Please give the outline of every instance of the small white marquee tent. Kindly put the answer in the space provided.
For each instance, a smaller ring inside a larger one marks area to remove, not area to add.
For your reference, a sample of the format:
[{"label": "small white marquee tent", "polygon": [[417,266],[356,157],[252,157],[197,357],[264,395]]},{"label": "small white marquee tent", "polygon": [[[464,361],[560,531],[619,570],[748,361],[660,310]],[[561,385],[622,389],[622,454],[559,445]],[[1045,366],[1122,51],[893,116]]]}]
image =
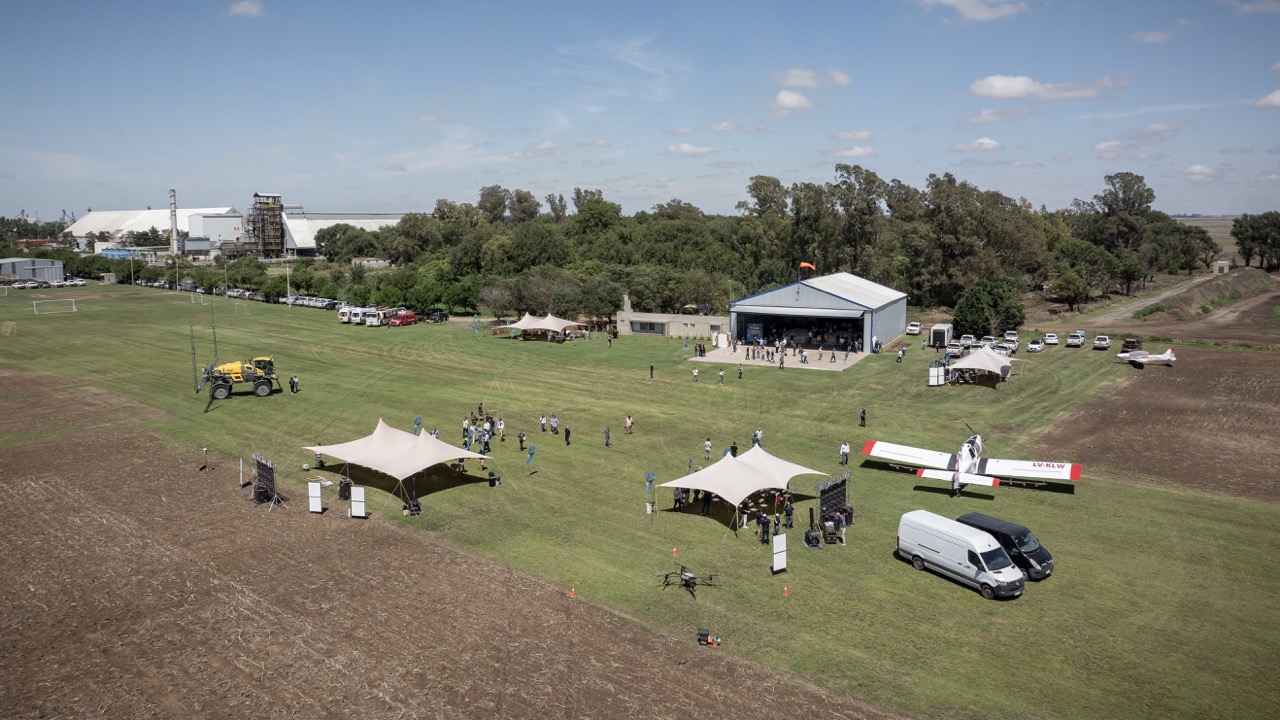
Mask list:
[{"label": "small white marquee tent", "polygon": [[973,351],[967,356],[951,363],[950,369],[971,369],[994,373],[1005,377],[1012,363],[1011,359],[999,354],[987,347],[983,346]]}]

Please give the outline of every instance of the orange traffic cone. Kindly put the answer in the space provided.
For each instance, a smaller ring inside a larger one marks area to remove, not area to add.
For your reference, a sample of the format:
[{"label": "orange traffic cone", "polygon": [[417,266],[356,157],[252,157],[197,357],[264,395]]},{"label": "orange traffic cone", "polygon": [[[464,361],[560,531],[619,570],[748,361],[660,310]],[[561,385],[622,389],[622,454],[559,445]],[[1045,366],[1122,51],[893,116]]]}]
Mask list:
[{"label": "orange traffic cone", "polygon": [[789,597],[789,592],[788,587],[784,585],[784,591],[783,593],[784,597]]},{"label": "orange traffic cone", "polygon": [[570,597],[571,599],[576,598],[576,588],[572,586],[571,587]]},{"label": "orange traffic cone", "polygon": [[676,547],[673,546],[672,557],[677,557],[677,551]]}]

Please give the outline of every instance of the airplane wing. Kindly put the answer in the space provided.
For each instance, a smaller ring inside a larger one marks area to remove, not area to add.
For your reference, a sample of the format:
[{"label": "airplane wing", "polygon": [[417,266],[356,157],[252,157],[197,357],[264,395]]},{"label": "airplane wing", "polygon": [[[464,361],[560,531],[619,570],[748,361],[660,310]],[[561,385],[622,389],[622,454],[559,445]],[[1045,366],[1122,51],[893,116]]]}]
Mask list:
[{"label": "airplane wing", "polygon": [[943,470],[954,470],[956,465],[956,456],[952,454],[922,449],[880,441],[870,440],[863,446],[862,453],[877,459]]},{"label": "airplane wing", "polygon": [[[975,484],[996,487],[1000,486],[1000,479],[984,475],[980,475],[968,473],[960,473],[959,478],[960,484]],[[916,472],[916,476],[951,482],[957,474],[949,471],[921,469]]]},{"label": "airplane wing", "polygon": [[990,473],[1014,478],[1048,480],[1065,480],[1078,481],[1081,475],[1081,464],[1067,463],[997,459],[980,459],[977,468],[980,473]]}]

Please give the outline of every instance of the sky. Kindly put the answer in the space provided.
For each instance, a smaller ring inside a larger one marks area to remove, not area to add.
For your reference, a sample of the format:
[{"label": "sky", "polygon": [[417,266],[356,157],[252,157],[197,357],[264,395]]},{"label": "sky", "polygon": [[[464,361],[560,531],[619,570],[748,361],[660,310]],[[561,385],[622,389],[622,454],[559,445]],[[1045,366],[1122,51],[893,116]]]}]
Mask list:
[{"label": "sky", "polygon": [[0,53],[0,215],[56,220],[73,213],[166,207],[171,187],[181,207],[248,207],[255,192],[278,193],[309,211],[430,212],[438,199],[475,203],[485,185],[571,196],[575,187],[599,189],[629,215],[678,198],[710,213],[733,214],[754,175],[775,176],[785,184],[835,181],[837,163],[861,166],[921,189],[931,174],[951,173],[961,180],[1054,210],[1103,192],[1107,174],[1135,172],[1156,192],[1155,208],[1171,214],[1226,215],[1280,210],[1280,0],[971,0],[587,2],[408,2],[389,0],[137,0],[109,3],[29,1],[8,4]]}]

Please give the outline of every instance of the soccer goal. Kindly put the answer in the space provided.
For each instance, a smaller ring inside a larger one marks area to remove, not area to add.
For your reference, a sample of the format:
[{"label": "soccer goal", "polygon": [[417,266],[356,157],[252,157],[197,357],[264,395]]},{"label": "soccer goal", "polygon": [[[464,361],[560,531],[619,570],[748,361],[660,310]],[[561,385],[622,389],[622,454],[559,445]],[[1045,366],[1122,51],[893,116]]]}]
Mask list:
[{"label": "soccer goal", "polygon": [[74,299],[56,299],[52,300],[41,300],[33,301],[33,310],[34,314],[51,314],[60,313],[77,312],[77,308]]},{"label": "soccer goal", "polygon": [[205,295],[197,293],[190,293],[191,302],[192,304],[207,305],[212,304],[212,300]]},{"label": "soccer goal", "polygon": [[17,323],[12,321],[5,321],[1,327],[0,325],[0,335],[5,336],[17,336]]}]

